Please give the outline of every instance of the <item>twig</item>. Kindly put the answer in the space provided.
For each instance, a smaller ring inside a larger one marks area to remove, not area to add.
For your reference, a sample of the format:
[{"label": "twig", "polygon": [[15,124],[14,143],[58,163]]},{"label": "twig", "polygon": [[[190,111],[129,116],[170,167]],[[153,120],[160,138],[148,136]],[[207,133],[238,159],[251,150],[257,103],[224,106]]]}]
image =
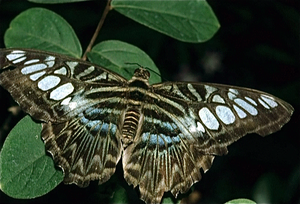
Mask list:
[{"label": "twig", "polygon": [[93,36],[90,41],[90,42],[85,51],[84,54],[81,59],[84,60],[86,60],[87,56],[87,53],[90,52],[91,49],[94,44],[95,41],[98,35],[100,30],[103,25],[105,19],[108,13],[111,9],[110,5],[111,1],[112,0],[108,0],[107,3],[107,4],[101,18],[95,31]]}]

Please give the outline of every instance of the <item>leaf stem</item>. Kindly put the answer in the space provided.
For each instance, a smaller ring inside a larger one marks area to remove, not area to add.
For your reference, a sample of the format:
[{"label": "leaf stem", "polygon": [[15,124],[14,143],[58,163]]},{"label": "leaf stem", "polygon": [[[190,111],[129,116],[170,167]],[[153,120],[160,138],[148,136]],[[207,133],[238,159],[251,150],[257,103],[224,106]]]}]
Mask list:
[{"label": "leaf stem", "polygon": [[93,46],[98,35],[104,23],[104,21],[108,13],[111,9],[110,2],[111,4],[111,0],[108,0],[105,8],[101,18],[95,31],[93,36],[90,41],[90,42],[85,51],[81,59],[84,60],[86,60],[87,57],[87,53],[91,51],[92,46]]}]

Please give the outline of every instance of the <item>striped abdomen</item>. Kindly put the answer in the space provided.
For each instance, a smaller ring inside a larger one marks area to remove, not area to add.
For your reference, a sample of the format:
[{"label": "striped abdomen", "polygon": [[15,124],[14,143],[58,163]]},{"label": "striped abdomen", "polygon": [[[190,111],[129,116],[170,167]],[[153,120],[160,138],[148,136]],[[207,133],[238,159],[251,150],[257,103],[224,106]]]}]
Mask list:
[{"label": "striped abdomen", "polygon": [[122,127],[122,138],[123,144],[125,147],[132,143],[136,134],[138,130],[139,123],[141,115],[141,107],[138,107],[134,106],[128,108],[125,113],[123,126]]}]

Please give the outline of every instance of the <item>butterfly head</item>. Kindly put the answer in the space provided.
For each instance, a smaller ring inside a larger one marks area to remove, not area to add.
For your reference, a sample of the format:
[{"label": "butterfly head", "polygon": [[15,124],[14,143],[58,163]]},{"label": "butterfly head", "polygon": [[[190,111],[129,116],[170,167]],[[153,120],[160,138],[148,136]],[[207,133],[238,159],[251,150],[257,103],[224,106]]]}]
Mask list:
[{"label": "butterfly head", "polygon": [[147,89],[149,88],[149,82],[150,72],[147,70],[141,67],[135,70],[134,75],[128,82],[129,84],[129,86],[133,86],[142,88]]},{"label": "butterfly head", "polygon": [[145,80],[149,81],[148,80],[150,76],[150,72],[147,70],[141,67],[139,68],[137,68],[134,73],[134,77],[139,78]]}]

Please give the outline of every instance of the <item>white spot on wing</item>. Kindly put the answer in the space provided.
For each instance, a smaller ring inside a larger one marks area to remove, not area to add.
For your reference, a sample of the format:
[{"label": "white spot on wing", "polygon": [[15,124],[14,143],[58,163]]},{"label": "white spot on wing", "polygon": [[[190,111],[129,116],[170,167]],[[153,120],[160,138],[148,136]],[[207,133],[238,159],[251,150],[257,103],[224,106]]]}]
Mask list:
[{"label": "white spot on wing", "polygon": [[266,109],[270,109],[270,108],[264,101],[259,98],[258,99],[259,103],[265,107]]},{"label": "white spot on wing", "polygon": [[67,73],[67,69],[64,67],[63,67],[59,69],[54,71],[55,75],[56,74],[66,75]]},{"label": "white spot on wing", "polygon": [[225,125],[232,124],[235,120],[235,116],[231,110],[230,108],[226,107],[227,106],[218,105],[216,108],[216,113],[223,123],[227,124]]},{"label": "white spot on wing", "polygon": [[244,118],[248,115],[246,113],[235,105],[233,105],[234,108],[238,115],[242,120]]},{"label": "white spot on wing", "polygon": [[68,97],[64,99],[61,103],[61,105],[65,105],[69,107],[71,111],[72,110],[75,109],[77,106],[77,102],[71,101],[72,97]]},{"label": "white spot on wing", "polygon": [[246,96],[245,99],[247,100],[254,105],[257,106],[257,103],[252,99]]},{"label": "white spot on wing", "polygon": [[21,69],[21,73],[25,75],[28,74],[38,71],[42,70],[48,67],[46,66],[48,65],[42,64],[44,63],[40,63],[38,64],[37,64],[26,66],[25,67]]},{"label": "white spot on wing", "polygon": [[205,128],[203,126],[200,122],[197,122],[197,130],[203,132],[204,133],[205,132]]},{"label": "white spot on wing", "polygon": [[55,57],[53,56],[47,56],[45,59],[45,61],[54,61],[55,59]]},{"label": "white spot on wing", "polygon": [[30,75],[30,79],[33,81],[35,81],[45,74],[47,72],[43,71],[41,72],[40,72]]},{"label": "white spot on wing", "polygon": [[200,122],[195,123],[197,124],[192,125],[189,127],[189,131],[192,133],[201,131],[202,132],[204,133],[205,132],[205,128],[203,126]]},{"label": "white spot on wing", "polygon": [[76,108],[77,106],[77,102],[70,102],[69,104],[69,108],[72,110]]},{"label": "white spot on wing", "polygon": [[254,116],[258,114],[258,113],[257,109],[242,99],[238,98],[237,98],[235,99],[234,100],[235,104],[236,103],[249,113]]},{"label": "white spot on wing", "polygon": [[64,99],[61,103],[61,105],[69,105],[70,101],[72,98],[70,97],[68,97]]},{"label": "white spot on wing", "polygon": [[237,95],[239,94],[238,90],[231,88],[229,88],[229,91],[234,94]]},{"label": "white spot on wing", "polygon": [[26,60],[27,57],[24,56],[24,57],[19,58],[13,61],[14,64],[21,62],[25,60]]},{"label": "white spot on wing", "polygon": [[261,97],[269,106],[273,108],[277,106],[279,105],[275,102],[274,98],[271,97],[266,95],[261,95]]},{"label": "white spot on wing", "polygon": [[41,90],[46,91],[52,88],[53,88],[59,84],[60,80],[60,78],[56,76],[50,75],[51,76],[47,76],[38,82],[38,86]]},{"label": "white spot on wing", "polygon": [[78,64],[78,62],[73,61],[69,61],[65,63],[70,67],[70,68],[73,72],[74,70],[74,69]]},{"label": "white spot on wing", "polygon": [[225,104],[225,100],[219,95],[214,95],[212,99],[212,101],[217,103],[221,103]]},{"label": "white spot on wing", "polygon": [[74,91],[74,87],[71,83],[67,83],[67,84],[62,85],[53,90],[50,94],[50,98],[56,100],[60,100],[64,98],[70,94]]},{"label": "white spot on wing", "polygon": [[55,62],[55,57],[53,56],[47,56],[45,59],[45,61],[49,68],[54,66]]},{"label": "white spot on wing", "polygon": [[49,61],[45,63],[47,64],[49,68],[54,66],[55,62],[53,61]]},{"label": "white spot on wing", "polygon": [[204,107],[199,111],[199,116],[203,123],[206,127],[212,130],[217,130],[219,127],[219,123],[215,117],[208,108]]},{"label": "white spot on wing", "polygon": [[13,51],[5,57],[10,61],[17,59],[21,57],[25,56],[25,52],[20,50],[15,50]]},{"label": "white spot on wing", "polygon": [[228,92],[228,94],[227,94],[229,99],[232,100],[234,100],[236,97],[236,95],[232,94],[234,93]]},{"label": "white spot on wing", "polygon": [[41,60],[38,59],[32,59],[27,61],[23,64],[26,65],[38,62]]}]

